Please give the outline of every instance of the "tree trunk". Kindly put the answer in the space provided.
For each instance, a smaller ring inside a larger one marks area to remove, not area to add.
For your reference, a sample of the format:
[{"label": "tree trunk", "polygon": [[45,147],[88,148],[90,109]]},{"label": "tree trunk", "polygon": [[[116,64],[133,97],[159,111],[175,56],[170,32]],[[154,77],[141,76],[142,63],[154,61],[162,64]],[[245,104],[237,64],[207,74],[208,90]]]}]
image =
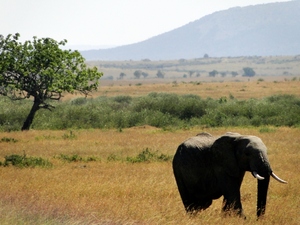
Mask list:
[{"label": "tree trunk", "polygon": [[38,100],[34,99],[34,103],[30,111],[30,112],[27,117],[21,129],[22,131],[27,130],[29,130],[34,118],[35,114],[40,108],[40,102]]}]

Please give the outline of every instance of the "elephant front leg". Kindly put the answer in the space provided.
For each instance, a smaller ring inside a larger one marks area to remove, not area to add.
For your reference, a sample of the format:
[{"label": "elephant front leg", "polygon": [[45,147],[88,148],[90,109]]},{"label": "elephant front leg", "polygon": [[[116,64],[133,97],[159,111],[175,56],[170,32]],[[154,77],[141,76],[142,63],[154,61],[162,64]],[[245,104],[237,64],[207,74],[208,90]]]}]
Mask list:
[{"label": "elephant front leg", "polygon": [[244,214],[243,215],[243,210],[241,202],[240,188],[245,172],[241,173],[239,179],[231,178],[223,181],[224,183],[222,184],[228,184],[223,186],[223,193],[224,197],[223,202],[223,207],[222,209],[225,215],[237,215],[243,218],[246,218]]},{"label": "elephant front leg", "polygon": [[241,202],[239,198],[239,197],[230,198],[225,196],[224,197],[223,202],[223,206],[222,210],[225,212],[229,212],[232,211],[236,212],[236,214],[238,214],[242,213],[242,207]]}]

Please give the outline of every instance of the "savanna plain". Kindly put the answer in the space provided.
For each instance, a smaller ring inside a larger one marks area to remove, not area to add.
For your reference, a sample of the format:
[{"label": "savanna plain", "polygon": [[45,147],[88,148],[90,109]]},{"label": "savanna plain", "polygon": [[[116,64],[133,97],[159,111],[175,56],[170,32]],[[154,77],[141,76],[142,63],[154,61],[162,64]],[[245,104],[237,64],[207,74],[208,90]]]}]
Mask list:
[{"label": "savanna plain", "polygon": [[[21,168],[13,166],[0,166],[0,224],[139,224],[267,224],[282,224],[297,225],[300,220],[300,197],[299,193],[300,183],[300,151],[300,129],[289,127],[222,127],[216,128],[204,127],[193,127],[186,129],[163,129],[146,125],[137,127],[120,129],[51,130],[31,130],[27,132],[0,132],[0,161],[4,162],[6,156],[13,154],[44,158],[53,165],[48,167]],[[269,159],[274,172],[289,183],[281,184],[271,179],[265,217],[256,220],[256,195],[257,181],[247,172],[241,188],[242,202],[247,220],[234,217],[221,217],[222,199],[215,200],[210,208],[194,216],[186,215],[177,188],[172,170],[172,159],[177,147],[182,141],[203,131],[216,135],[220,135],[228,131],[259,136],[267,146]],[[208,82],[199,84],[179,82],[131,85],[106,85],[100,87],[96,95],[142,95],[152,91],[171,92],[181,94],[190,92],[206,97],[217,98],[231,94],[240,99],[256,98],[285,93],[299,96],[299,81],[276,80],[278,81],[253,81],[212,83]],[[147,160],[137,160],[143,158]]]}]

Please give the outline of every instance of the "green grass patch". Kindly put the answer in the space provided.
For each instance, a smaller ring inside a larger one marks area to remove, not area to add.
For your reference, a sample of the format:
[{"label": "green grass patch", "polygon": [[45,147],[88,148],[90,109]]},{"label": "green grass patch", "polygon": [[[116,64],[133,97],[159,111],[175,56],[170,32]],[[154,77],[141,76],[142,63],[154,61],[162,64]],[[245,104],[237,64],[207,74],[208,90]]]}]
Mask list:
[{"label": "green grass patch", "polygon": [[43,167],[47,168],[52,167],[52,163],[47,160],[40,157],[29,157],[24,154],[25,155],[21,155],[13,154],[11,155],[5,156],[5,160],[4,163],[1,164],[4,166],[9,166],[11,165],[20,168],[26,168],[31,167],[29,168],[39,167]]},{"label": "green grass patch", "polygon": [[72,162],[85,162],[100,161],[100,159],[94,156],[83,157],[76,154],[71,155],[61,154],[57,156],[54,156],[54,158],[59,159],[63,161],[71,163]]},{"label": "green grass patch", "polygon": [[15,143],[19,140],[17,140],[13,138],[4,137],[0,139],[0,144],[2,142],[11,143]]},{"label": "green grass patch", "polygon": [[134,163],[149,162],[162,162],[169,161],[173,158],[171,156],[160,153],[158,151],[152,152],[154,151],[149,151],[151,150],[147,148],[141,152],[137,155],[133,157],[128,157],[126,158],[126,162]]}]

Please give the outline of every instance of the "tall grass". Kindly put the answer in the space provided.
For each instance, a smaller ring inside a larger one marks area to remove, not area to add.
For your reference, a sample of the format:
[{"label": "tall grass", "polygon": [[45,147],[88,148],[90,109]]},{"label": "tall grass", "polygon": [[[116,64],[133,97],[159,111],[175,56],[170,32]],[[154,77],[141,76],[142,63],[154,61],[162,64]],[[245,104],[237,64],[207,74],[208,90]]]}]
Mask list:
[{"label": "tall grass", "polygon": [[[96,128],[105,129],[116,128],[120,129],[125,128],[144,125],[149,125],[161,128],[169,128],[167,127],[179,128],[197,126],[217,127],[230,126],[263,126],[267,125],[296,127],[300,125],[300,98],[292,95],[275,95],[259,99],[237,100],[233,95],[216,99],[208,98],[204,99],[196,95],[181,95],[170,93],[160,93],[152,92],[145,96],[135,97],[121,95],[114,97],[98,97],[94,99],[76,98],[78,99],[52,104],[56,104],[56,108],[53,112],[42,110],[38,111],[33,123],[32,128],[41,130],[46,129],[58,130],[63,129],[81,129]],[[22,103],[10,102],[0,97],[1,110],[0,129],[4,131],[19,130],[32,103],[29,100]]]},{"label": "tall grass", "polygon": [[[121,130],[104,130],[92,129],[71,131],[77,138],[63,138],[67,135],[71,135],[69,131],[39,131],[33,130],[26,132],[0,132],[0,140],[17,140],[0,142],[0,161],[4,161],[5,156],[15,154],[23,155],[23,149],[28,156],[45,158],[54,165],[51,167],[19,168],[14,166],[0,167],[0,224],[130,224],[255,224],[288,224],[297,225],[300,219],[299,212],[300,200],[299,196],[300,170],[299,138],[300,132],[299,128],[275,127],[239,128],[235,127],[225,128],[208,128],[204,130],[198,127],[187,130],[177,130],[169,131],[148,126],[143,126]],[[266,214],[262,220],[256,221],[255,211],[256,205],[256,180],[247,172],[242,185],[242,202],[247,220],[236,218],[224,218],[220,215],[222,199],[216,200],[209,209],[193,217],[186,216],[173,175],[171,160],[158,160],[159,156],[173,156],[178,145],[187,138],[203,131],[209,132],[214,135],[219,135],[229,131],[260,136],[268,148],[269,159],[273,170],[279,176],[288,181],[288,185],[283,185],[271,179]],[[106,160],[113,155],[120,160]],[[124,160],[129,158],[140,162],[134,163]],[[92,158],[97,160],[83,160]]]}]

